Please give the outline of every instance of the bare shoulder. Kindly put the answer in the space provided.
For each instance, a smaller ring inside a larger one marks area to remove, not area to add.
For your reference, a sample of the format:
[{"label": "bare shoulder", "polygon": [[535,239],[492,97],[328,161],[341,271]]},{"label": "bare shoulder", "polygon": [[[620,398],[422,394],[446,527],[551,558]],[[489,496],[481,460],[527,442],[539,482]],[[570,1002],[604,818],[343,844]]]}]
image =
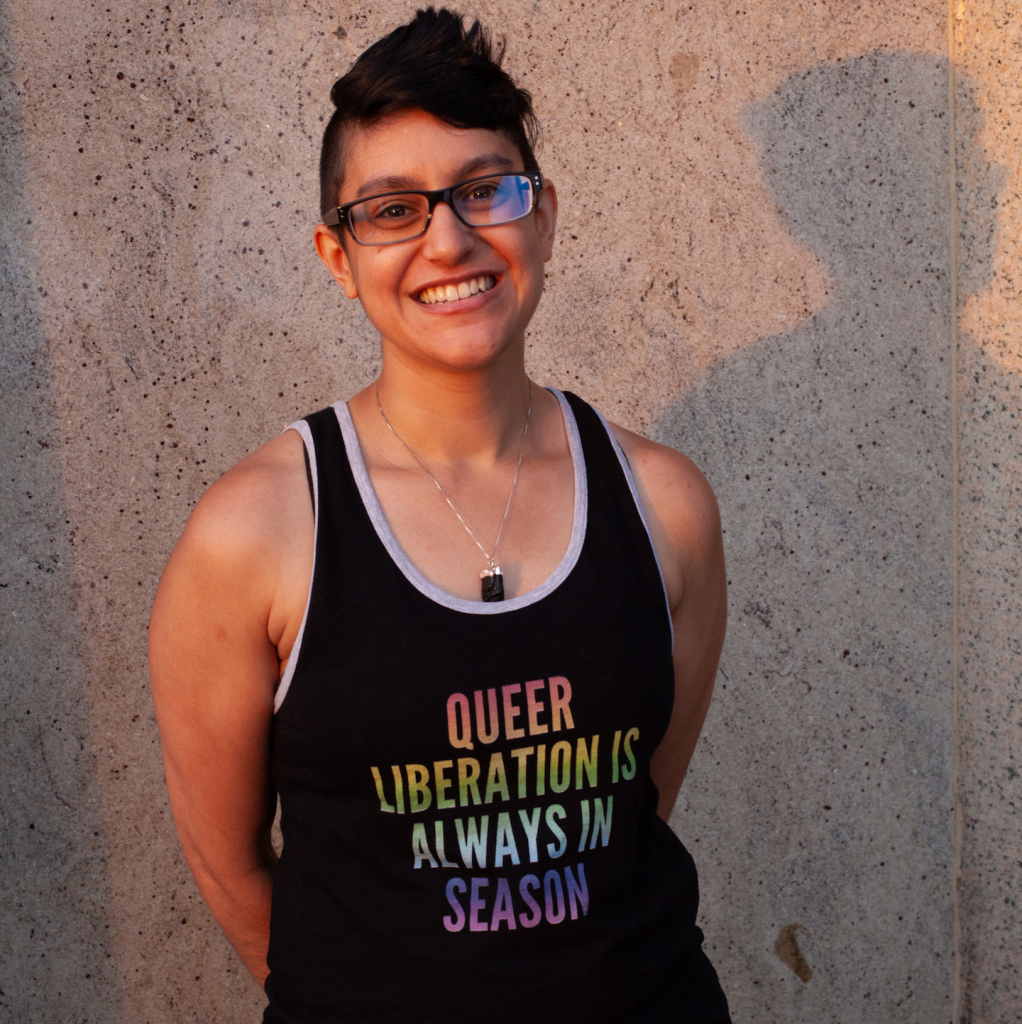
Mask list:
[{"label": "bare shoulder", "polygon": [[300,436],[288,430],[236,464],[208,489],[193,511],[163,575],[153,612],[153,629],[160,633],[168,623],[188,625],[193,632],[216,628],[232,632],[247,626],[268,634],[274,643],[286,641],[301,613],[311,571],[314,523]]},{"label": "bare shoulder", "polygon": [[182,539],[215,550],[222,556],[243,555],[254,547],[287,543],[287,537],[297,520],[308,520],[311,528],[311,505],[306,478],[302,439],[295,430],[287,430],[237,463],[209,488],[193,510]]},{"label": "bare shoulder", "polygon": [[676,450],[649,440],[619,425],[610,425],[631,467],[660,561],[672,607],[679,603],[688,583],[714,570],[723,557],[719,511],[713,491],[703,474],[691,459]]},{"label": "bare shoulder", "polygon": [[670,525],[680,529],[719,531],[719,515],[715,496],[705,477],[693,461],[679,451],[652,441],[616,424],[610,424],[613,432],[622,448],[642,491],[665,526]]}]

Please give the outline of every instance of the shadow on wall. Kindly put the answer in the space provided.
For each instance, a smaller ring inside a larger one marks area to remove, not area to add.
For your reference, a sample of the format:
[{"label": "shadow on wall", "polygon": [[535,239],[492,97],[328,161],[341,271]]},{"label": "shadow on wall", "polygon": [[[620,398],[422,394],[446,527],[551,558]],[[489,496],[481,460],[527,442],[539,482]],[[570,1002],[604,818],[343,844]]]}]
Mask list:
[{"label": "shadow on wall", "polygon": [[[768,955],[779,929],[802,920],[814,934],[813,981],[794,992],[822,1013],[856,997],[867,1019],[886,1019],[906,997],[945,1017],[952,959],[950,886],[953,855],[951,651],[952,647],[952,488],[950,202],[947,60],[936,55],[878,52],[818,66],[785,81],[773,96],[748,109],[745,127],[760,148],[765,183],[791,233],[816,254],[832,275],[828,302],[813,319],[737,352],[717,364],[661,418],[651,436],[688,453],[706,473],[722,507],[731,596],[729,633],[707,738],[720,779],[694,763],[697,785],[688,807],[710,816],[741,862],[758,864],[744,896],[706,876],[707,920],[714,934],[745,953],[720,966],[735,1008],[761,1006],[771,983],[779,1000],[786,970]],[[989,209],[990,223],[974,233],[993,249],[995,198],[1002,178],[976,179],[974,210]]]}]

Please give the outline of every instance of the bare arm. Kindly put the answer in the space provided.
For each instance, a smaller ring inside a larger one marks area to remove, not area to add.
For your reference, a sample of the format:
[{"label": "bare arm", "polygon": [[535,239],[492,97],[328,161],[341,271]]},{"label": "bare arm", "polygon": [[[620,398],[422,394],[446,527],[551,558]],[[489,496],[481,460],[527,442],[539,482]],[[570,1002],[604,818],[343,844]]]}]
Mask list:
[{"label": "bare arm", "polygon": [[675,701],[670,725],[652,760],[651,773],[660,793],[658,813],[665,821],[669,818],[698,740],[709,706],[726,627],[727,597],[722,538],[716,502],[708,483],[692,462],[679,453],[615,426],[614,430],[633,470],[664,577],[674,628]]},{"label": "bare arm", "polygon": [[[268,768],[273,698],[280,671],[280,656],[288,654],[301,617],[311,569],[312,521],[298,436],[290,431],[227,473],[200,501],[170,559],[159,588],[150,625],[149,653],[152,684],[161,734],[168,791],[184,853],[202,895],[249,970],[261,984],[266,978],[272,881],[276,858],[269,839],[276,802]],[[307,554],[303,576],[302,547]]]}]

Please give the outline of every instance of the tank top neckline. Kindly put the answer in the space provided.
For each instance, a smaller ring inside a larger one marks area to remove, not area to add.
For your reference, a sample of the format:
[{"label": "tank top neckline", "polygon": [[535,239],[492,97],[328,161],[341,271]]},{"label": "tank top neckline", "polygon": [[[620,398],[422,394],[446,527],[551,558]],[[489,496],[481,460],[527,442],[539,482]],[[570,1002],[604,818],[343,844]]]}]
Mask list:
[{"label": "tank top neckline", "polygon": [[588,496],[585,460],[576,420],[568,401],[559,389],[548,387],[560,405],[573,466],[574,484],[573,526],[568,546],[558,566],[542,583],[527,592],[501,602],[488,603],[472,601],[454,596],[431,582],[420,572],[402,548],[390,527],[379,501],[365,465],[358,436],[347,403],[341,400],[332,405],[340,428],[349,464],[363,504],[376,533],[392,560],[412,586],[430,600],[453,611],[478,615],[493,615],[516,611],[542,600],[554,592],[567,578],[576,565],[585,540],[588,510]]}]

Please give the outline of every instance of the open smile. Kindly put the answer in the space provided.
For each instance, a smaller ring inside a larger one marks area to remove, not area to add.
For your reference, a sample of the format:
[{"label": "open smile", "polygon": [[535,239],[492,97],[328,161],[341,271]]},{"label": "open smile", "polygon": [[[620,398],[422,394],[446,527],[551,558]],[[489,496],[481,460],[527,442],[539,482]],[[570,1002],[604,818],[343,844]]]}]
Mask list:
[{"label": "open smile", "polygon": [[420,302],[427,305],[458,302],[488,291],[495,287],[497,280],[495,276],[488,274],[483,274],[456,283],[442,284],[429,287],[420,292],[417,297]]}]

